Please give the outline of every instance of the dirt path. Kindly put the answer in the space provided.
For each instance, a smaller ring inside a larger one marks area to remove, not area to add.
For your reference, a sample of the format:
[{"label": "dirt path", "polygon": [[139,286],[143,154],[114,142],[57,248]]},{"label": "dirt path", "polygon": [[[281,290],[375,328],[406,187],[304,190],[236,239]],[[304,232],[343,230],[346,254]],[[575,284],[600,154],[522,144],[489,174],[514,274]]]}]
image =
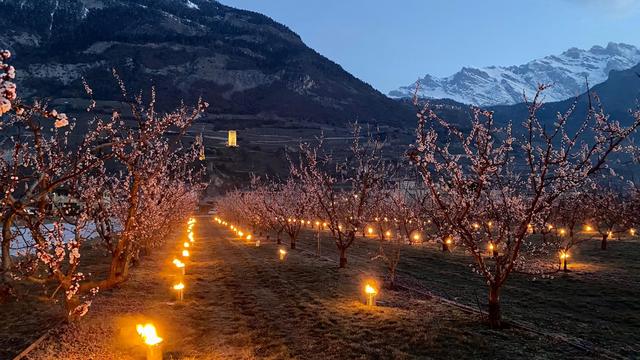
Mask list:
[{"label": "dirt path", "polygon": [[30,355],[29,359],[144,359],[145,350],[135,333],[135,323],[148,320],[153,321],[164,338],[163,347],[166,359],[278,359],[301,358],[305,359],[400,358],[531,358],[531,353],[545,359],[566,356],[577,358],[585,356],[562,344],[550,344],[548,340],[513,330],[494,332],[467,315],[428,299],[414,297],[407,293],[384,290],[381,295],[382,306],[370,308],[361,303],[362,274],[352,269],[338,270],[332,262],[324,261],[304,252],[292,251],[283,263],[277,259],[278,248],[274,243],[257,247],[230,236],[228,231],[214,226],[204,218],[200,218],[195,230],[196,240],[185,278],[185,302],[176,304],[169,289],[178,277],[170,263],[184,238],[174,239],[166,246],[145,259],[130,281],[121,288],[98,296],[90,313],[83,321],[66,327],[54,334]]}]

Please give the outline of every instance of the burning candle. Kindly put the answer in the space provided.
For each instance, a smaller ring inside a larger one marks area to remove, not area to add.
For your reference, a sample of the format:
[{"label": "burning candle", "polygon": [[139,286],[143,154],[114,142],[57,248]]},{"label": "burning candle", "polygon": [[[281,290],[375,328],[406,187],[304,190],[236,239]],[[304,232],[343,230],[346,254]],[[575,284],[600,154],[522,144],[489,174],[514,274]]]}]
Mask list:
[{"label": "burning candle", "polygon": [[251,240],[252,239],[252,235],[248,234],[246,237],[246,240]]},{"label": "burning candle", "polygon": [[374,306],[376,305],[375,298],[376,294],[377,296],[377,291],[375,287],[374,287],[368,283],[365,286],[364,291],[366,295],[367,299],[366,300],[366,304],[369,306]]},{"label": "burning candle", "polygon": [[173,262],[175,266],[179,269],[181,269],[182,274],[184,275],[185,273],[185,264],[181,261],[178,259],[174,259]]},{"label": "burning candle", "polygon": [[490,242],[489,245],[489,251],[493,257],[497,257],[498,253],[496,248],[492,242]]},{"label": "burning candle", "polygon": [[184,242],[183,245],[184,248],[188,248],[190,247],[190,243],[188,242]]},{"label": "burning candle", "polygon": [[150,323],[145,324],[137,324],[136,327],[137,332],[142,338],[144,342],[147,347],[147,360],[162,360],[162,351],[160,347],[160,343],[164,340],[157,335],[156,329],[154,325]]},{"label": "burning candle", "polygon": [[182,256],[186,258],[188,258],[190,255],[188,250],[184,249],[182,252]]},{"label": "burning candle", "polygon": [[173,291],[174,289],[177,293],[177,297],[179,301],[182,301],[183,299],[184,290],[185,286],[182,282],[179,283],[173,286]]},{"label": "burning candle", "polygon": [[560,257],[561,266],[562,266],[564,271],[568,271],[568,263],[569,253],[564,250],[561,250],[560,253],[559,257]]},{"label": "burning candle", "polygon": [[194,236],[192,232],[189,232],[187,235],[187,236],[189,240],[189,242],[193,243],[194,241]]},{"label": "burning candle", "polygon": [[281,248],[280,250],[279,248],[279,258],[282,262],[284,260],[287,253],[287,251],[286,250]]}]

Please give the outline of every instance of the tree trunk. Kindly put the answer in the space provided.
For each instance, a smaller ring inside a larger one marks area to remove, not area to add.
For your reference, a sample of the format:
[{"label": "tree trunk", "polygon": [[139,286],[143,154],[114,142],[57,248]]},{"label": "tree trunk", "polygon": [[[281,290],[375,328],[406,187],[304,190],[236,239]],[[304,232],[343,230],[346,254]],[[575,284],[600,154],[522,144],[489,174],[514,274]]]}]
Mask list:
[{"label": "tree trunk", "polygon": [[395,268],[391,268],[389,274],[389,287],[391,290],[395,290],[396,288],[396,273]]},{"label": "tree trunk", "polygon": [[292,249],[296,249],[296,240],[295,238],[291,238],[290,244],[290,248]]},{"label": "tree trunk", "polygon": [[500,287],[494,285],[490,285],[489,298],[488,320],[491,328],[496,329],[501,327],[501,320],[500,297]]},{"label": "tree trunk", "polygon": [[604,234],[603,236],[602,234],[601,250],[607,250],[607,246],[608,234]]},{"label": "tree trunk", "polygon": [[447,252],[449,251],[449,247],[447,243],[446,242],[442,242],[442,252]]},{"label": "tree trunk", "polygon": [[340,248],[340,253],[339,268],[345,268],[347,264],[346,249],[347,248]]},{"label": "tree trunk", "polygon": [[11,211],[5,218],[3,222],[2,237],[2,272],[6,275],[11,268],[12,262],[10,252],[11,241],[13,240],[13,235],[11,232],[11,228],[15,217],[15,213]]}]

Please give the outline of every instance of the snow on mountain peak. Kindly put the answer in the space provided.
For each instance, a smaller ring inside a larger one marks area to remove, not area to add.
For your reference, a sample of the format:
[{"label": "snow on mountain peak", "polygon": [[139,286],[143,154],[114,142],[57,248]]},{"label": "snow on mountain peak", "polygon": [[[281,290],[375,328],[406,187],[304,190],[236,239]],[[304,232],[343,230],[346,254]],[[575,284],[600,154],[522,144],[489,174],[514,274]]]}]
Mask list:
[{"label": "snow on mountain peak", "polygon": [[[610,71],[628,69],[640,63],[640,50],[634,46],[621,43],[609,43],[606,47],[594,46],[588,50],[571,48],[559,55],[552,55],[531,61],[523,65],[511,66],[492,66],[481,68],[464,67],[458,72],[448,77],[440,78],[428,74],[423,78],[418,80],[419,86],[419,96],[427,98],[448,98],[459,102],[481,106],[508,105],[523,102],[523,91],[529,96],[535,93],[539,83],[552,85],[544,94],[546,101],[561,101],[575,96],[585,91],[587,78],[591,86],[604,82],[608,77]],[[416,83],[389,92],[389,96],[398,98],[414,96]]]},{"label": "snow on mountain peak", "polygon": [[194,3],[189,0],[186,0],[186,6],[191,9],[199,10],[200,9],[198,5]]}]

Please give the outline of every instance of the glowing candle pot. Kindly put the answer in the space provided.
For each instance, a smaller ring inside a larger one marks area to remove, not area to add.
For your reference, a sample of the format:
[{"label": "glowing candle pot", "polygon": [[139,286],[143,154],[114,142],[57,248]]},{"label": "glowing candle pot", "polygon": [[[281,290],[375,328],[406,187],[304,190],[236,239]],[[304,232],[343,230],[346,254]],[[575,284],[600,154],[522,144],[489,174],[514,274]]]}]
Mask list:
[{"label": "glowing candle pot", "polygon": [[287,251],[283,249],[279,249],[279,257],[280,261],[284,261],[285,258],[287,254]]},{"label": "glowing candle pot", "polygon": [[179,301],[183,301],[184,293],[184,291],[185,285],[181,282],[173,286],[173,291],[174,289],[177,293],[177,298]]},{"label": "glowing candle pot", "polygon": [[367,298],[366,299],[366,305],[371,306],[375,306],[376,304],[375,298],[377,294],[377,290],[372,286],[370,284],[366,284],[364,290],[365,293]]},{"label": "glowing candle pot", "polygon": [[560,264],[564,271],[568,271],[568,263],[569,253],[563,250],[561,250],[559,256],[560,260]]},{"label": "glowing candle pot", "polygon": [[188,258],[190,255],[188,250],[184,249],[182,252],[182,256],[186,258]]},{"label": "glowing candle pot", "polygon": [[146,360],[162,360],[162,350],[160,345],[164,338],[159,337],[156,332],[155,326],[150,323],[146,324],[137,324],[136,327],[137,332],[142,338],[144,342],[147,347],[147,353]]},{"label": "glowing candle pot", "polygon": [[180,269],[181,269],[182,275],[185,275],[185,264],[181,261],[178,259],[174,259],[173,262],[176,267]]},{"label": "glowing candle pot", "polygon": [[489,243],[489,251],[492,257],[496,257],[498,256],[498,252],[495,245],[493,243]]}]

